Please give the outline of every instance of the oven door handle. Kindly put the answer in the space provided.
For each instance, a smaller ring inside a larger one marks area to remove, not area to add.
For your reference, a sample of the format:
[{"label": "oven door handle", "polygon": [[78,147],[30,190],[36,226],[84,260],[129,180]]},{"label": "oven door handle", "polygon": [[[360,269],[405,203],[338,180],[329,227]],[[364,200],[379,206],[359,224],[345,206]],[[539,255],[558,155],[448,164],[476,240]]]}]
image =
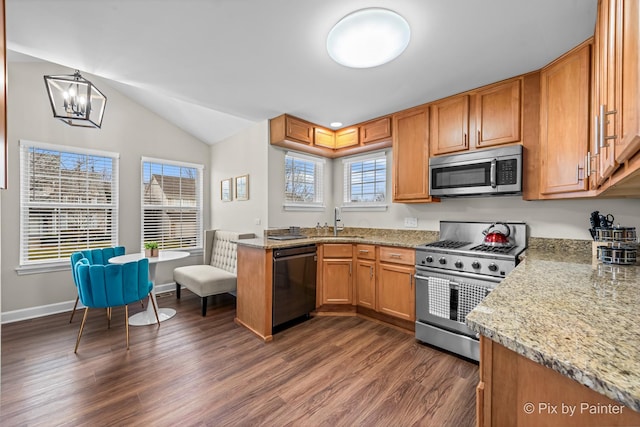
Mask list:
[{"label": "oven door handle", "polygon": [[[454,288],[455,289],[459,288],[461,284],[452,280],[448,280],[449,284],[449,286]],[[414,278],[418,280],[423,280],[428,281],[428,280],[430,277],[418,275],[416,275],[418,274],[414,275]]]}]

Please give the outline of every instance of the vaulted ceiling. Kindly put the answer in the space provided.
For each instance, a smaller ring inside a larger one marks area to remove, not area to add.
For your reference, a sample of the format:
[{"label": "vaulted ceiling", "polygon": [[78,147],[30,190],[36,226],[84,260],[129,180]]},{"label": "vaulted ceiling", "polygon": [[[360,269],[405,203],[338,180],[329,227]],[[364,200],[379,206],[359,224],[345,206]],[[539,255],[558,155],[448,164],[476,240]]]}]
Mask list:
[{"label": "vaulted ceiling", "polygon": [[[594,34],[597,0],[196,0],[6,0],[7,47],[10,51],[55,63],[108,79],[115,88],[207,143],[214,143],[232,135],[258,121],[289,113],[328,127],[331,122],[340,121],[346,126],[516,75],[538,69]],[[393,62],[371,69],[350,69],[333,62],[326,51],[326,36],[334,24],[347,14],[366,7],[382,7],[395,10],[409,22],[412,32],[408,49]],[[9,59],[24,57],[10,54]]]}]

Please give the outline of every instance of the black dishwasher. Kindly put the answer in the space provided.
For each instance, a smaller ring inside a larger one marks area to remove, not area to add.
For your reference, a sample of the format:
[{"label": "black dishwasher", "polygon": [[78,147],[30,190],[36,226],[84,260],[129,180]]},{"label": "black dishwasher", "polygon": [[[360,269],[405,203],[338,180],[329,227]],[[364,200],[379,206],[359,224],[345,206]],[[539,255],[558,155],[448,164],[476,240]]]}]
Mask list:
[{"label": "black dishwasher", "polygon": [[316,246],[314,244],[278,249],[273,250],[273,297],[272,328],[274,333],[283,328],[290,322],[309,315],[315,309],[316,297],[316,275],[317,263]]}]

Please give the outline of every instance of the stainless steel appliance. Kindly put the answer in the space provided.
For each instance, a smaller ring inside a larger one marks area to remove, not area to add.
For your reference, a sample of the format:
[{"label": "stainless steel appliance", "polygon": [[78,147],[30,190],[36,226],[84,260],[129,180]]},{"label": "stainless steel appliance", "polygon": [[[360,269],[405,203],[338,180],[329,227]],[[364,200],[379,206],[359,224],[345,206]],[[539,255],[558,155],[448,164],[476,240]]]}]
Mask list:
[{"label": "stainless steel appliance", "polygon": [[316,295],[316,268],[317,263],[316,246],[311,244],[273,250],[273,291],[272,328],[274,333],[293,320],[306,316],[315,309]]},{"label": "stainless steel appliance", "polygon": [[517,145],[472,151],[464,153],[433,157],[429,161],[430,185],[430,195],[437,197],[449,197],[491,195],[516,195],[522,193],[522,145]]},{"label": "stainless steel appliance", "polygon": [[[466,222],[440,221],[440,241],[418,246],[416,250],[416,321],[415,336],[419,340],[475,360],[479,360],[479,343],[477,334],[466,326],[465,319],[469,312],[475,308],[519,262],[519,256],[527,247],[527,228],[524,222]],[[497,243],[485,237],[497,232],[502,229],[505,240]]]}]

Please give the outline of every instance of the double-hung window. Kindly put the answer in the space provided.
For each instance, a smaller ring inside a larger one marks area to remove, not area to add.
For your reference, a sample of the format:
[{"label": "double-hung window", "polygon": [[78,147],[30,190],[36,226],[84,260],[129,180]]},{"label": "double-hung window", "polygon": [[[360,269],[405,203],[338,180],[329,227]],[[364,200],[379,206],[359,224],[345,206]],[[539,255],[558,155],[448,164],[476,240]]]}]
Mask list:
[{"label": "double-hung window", "polygon": [[160,249],[197,249],[202,248],[203,223],[202,219],[203,201],[203,165],[148,158],[142,158],[142,175],[141,200],[142,204],[141,243],[141,249],[145,242],[154,241],[158,243]]},{"label": "double-hung window", "polygon": [[68,263],[70,253],[80,250],[118,245],[118,179],[119,155],[115,153],[21,140],[20,145],[20,266],[52,263]]},{"label": "double-hung window", "polygon": [[348,208],[385,209],[387,200],[387,159],[384,151],[379,151],[374,153],[350,157],[343,160],[344,179],[343,200],[343,207]]},{"label": "double-hung window", "polygon": [[323,209],[323,176],[325,163],[324,159],[292,152],[287,152],[285,156],[285,161],[284,206],[285,210],[310,209]]}]

